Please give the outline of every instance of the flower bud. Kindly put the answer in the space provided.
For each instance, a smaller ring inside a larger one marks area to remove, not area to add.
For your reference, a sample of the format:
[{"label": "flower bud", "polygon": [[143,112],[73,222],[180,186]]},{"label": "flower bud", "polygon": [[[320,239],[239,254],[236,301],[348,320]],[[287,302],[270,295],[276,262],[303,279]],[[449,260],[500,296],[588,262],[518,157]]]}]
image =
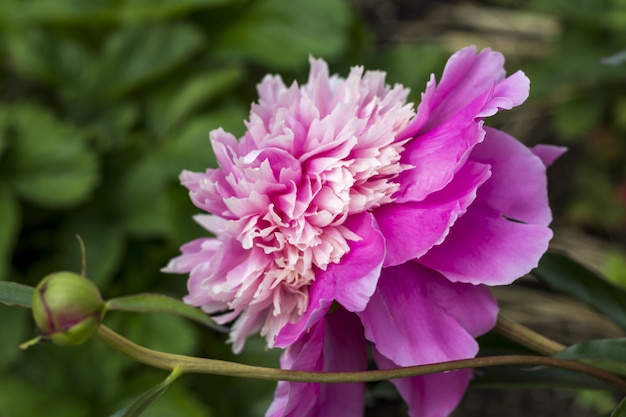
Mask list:
[{"label": "flower bud", "polygon": [[72,272],[58,272],[47,275],[37,286],[33,294],[32,309],[35,322],[42,335],[42,340],[48,340],[60,345],[80,345],[89,339],[97,329],[103,316],[104,302],[96,286],[90,281],[84,277]]}]

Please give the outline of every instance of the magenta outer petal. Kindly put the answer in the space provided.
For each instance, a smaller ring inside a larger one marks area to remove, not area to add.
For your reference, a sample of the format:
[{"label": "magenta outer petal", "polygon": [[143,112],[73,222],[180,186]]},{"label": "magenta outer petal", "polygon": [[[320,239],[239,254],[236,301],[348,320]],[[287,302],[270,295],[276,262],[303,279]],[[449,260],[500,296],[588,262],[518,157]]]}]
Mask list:
[{"label": "magenta outer petal", "polygon": [[298,340],[302,334],[308,331],[317,323],[323,320],[333,301],[335,290],[335,283],[322,280],[316,280],[310,285],[309,300],[309,304],[306,311],[296,323],[288,323],[283,327],[274,340],[274,346],[283,348],[288,347]]},{"label": "magenta outer petal", "polygon": [[[281,368],[288,369],[334,372],[367,370],[367,350],[362,328],[357,317],[343,309],[339,309],[327,316],[326,320],[318,323],[300,340],[286,350],[281,359]],[[335,384],[297,383],[279,382],[274,400],[265,416],[272,417],[340,417],[359,417],[363,415],[364,401],[364,383]]]},{"label": "magenta outer petal", "polygon": [[476,197],[476,191],[490,176],[489,166],[484,164],[469,162],[464,165],[451,183],[444,189],[431,195],[425,201],[399,204],[391,204],[380,207],[375,212],[379,227],[386,239],[387,251],[384,267],[401,264],[407,261],[421,256],[435,245],[441,243],[458,217],[463,214]]},{"label": "magenta outer petal", "polygon": [[446,313],[455,318],[460,325],[473,337],[477,337],[486,333],[492,329],[496,323],[499,310],[497,302],[493,297],[487,286],[461,283],[450,283],[448,280],[440,281],[441,286],[430,290],[428,294],[432,302],[440,306]]},{"label": "magenta outer petal", "polygon": [[[377,290],[363,312],[357,313],[361,319],[365,330],[365,337],[376,345],[378,351],[399,366],[409,366],[474,357],[478,350],[478,346],[472,334],[486,329],[494,324],[497,311],[493,300],[483,287],[469,285],[459,288],[439,274],[416,263],[410,262],[402,265],[383,269]],[[475,315],[470,319],[464,319],[464,315]]]},{"label": "magenta outer petal", "polygon": [[[436,272],[413,262],[384,269],[376,292],[364,312],[359,314],[365,329],[365,337],[374,343],[373,353],[379,368],[385,369],[474,357],[478,349],[474,338],[490,330],[495,324],[498,311],[497,304],[486,287],[467,284],[452,283]],[[459,403],[472,376],[471,369],[452,372],[391,380],[409,406],[409,415],[413,417],[444,417],[449,415]]]},{"label": "magenta outer petal", "polygon": [[481,103],[475,108],[470,108],[459,114],[451,121],[416,137],[405,145],[405,149],[402,155],[402,163],[413,167],[400,174],[396,180],[401,186],[395,198],[396,203],[411,201],[420,201],[424,199],[430,194],[440,190],[451,182],[456,172],[465,162],[472,148],[483,140],[485,134],[481,123],[474,120],[475,114],[480,108]]},{"label": "magenta outer petal", "polygon": [[523,222],[546,226],[551,222],[552,218],[547,195],[547,181],[545,167],[541,159],[535,156],[528,148],[506,133],[487,127],[487,136],[484,143],[476,147],[470,156],[471,160],[492,165],[493,177],[479,189],[477,204],[488,206],[498,211],[503,215]]},{"label": "magenta outer petal", "polygon": [[458,51],[448,60],[438,87],[433,76],[428,84],[418,108],[418,113],[413,120],[397,138],[402,139],[411,137],[445,122],[467,106],[476,104],[476,99],[482,96],[487,99],[482,101],[482,105],[475,113],[475,117],[483,117],[492,115],[499,109],[509,109],[522,103],[528,96],[530,83],[527,77],[522,73],[518,72],[505,79],[504,58],[502,54],[486,49],[477,54],[474,45]]},{"label": "magenta outer petal", "polygon": [[[462,398],[472,377],[472,370],[460,370],[451,372],[434,374],[391,380],[409,407],[409,417],[447,417],[458,405]],[[374,349],[374,356],[379,368],[385,369],[398,367]]]},{"label": "magenta outer petal", "polygon": [[321,281],[336,283],[335,300],[349,311],[362,311],[365,307],[376,287],[385,254],[385,241],[377,226],[375,218],[369,213],[362,213],[348,219],[344,225],[360,237],[361,241],[350,242],[350,252],[342,258],[340,264],[330,264],[326,271],[318,271],[315,278]]},{"label": "magenta outer petal", "polygon": [[[357,316],[341,309],[327,316],[324,346],[323,370],[327,372],[362,371],[366,370],[368,358],[367,347],[362,327]],[[312,416],[327,417],[331,416],[354,417],[363,415],[364,403],[364,383],[349,383],[347,384],[321,384],[319,396]]]},{"label": "magenta outer petal", "polygon": [[[280,381],[277,386],[274,400],[266,412],[266,417],[306,416],[313,406],[319,393],[320,384],[290,382]],[[313,326],[310,331],[299,340],[287,348],[281,356],[281,369],[294,369],[316,371],[322,371],[322,356],[325,328],[324,321],[320,321]]]},{"label": "magenta outer petal", "polygon": [[552,233],[548,226],[551,221],[551,214],[547,197],[545,166],[542,161],[523,145],[505,133],[488,128],[485,141],[475,148],[469,159],[490,164],[493,175],[479,190],[476,200],[451,229],[450,233],[442,244],[434,247],[418,261],[422,264],[438,271],[452,281],[479,284],[499,285],[508,284],[536,267],[541,256],[547,249]]},{"label": "magenta outer petal", "polygon": [[276,347],[287,347],[296,340],[315,323],[323,318],[334,299],[350,311],[360,311],[364,309],[371,295],[375,290],[385,254],[384,240],[372,215],[364,212],[348,219],[343,225],[359,236],[362,240],[350,242],[350,252],[343,258],[339,264],[330,264],[326,271],[316,270],[316,280],[310,285],[309,302],[307,310],[296,323],[287,323],[276,337],[274,341]]},{"label": "magenta outer petal", "polygon": [[413,167],[398,175],[397,181],[401,186],[396,196],[396,202],[419,201],[431,193],[442,189],[450,182],[460,166],[465,162],[471,149],[483,140],[484,134],[481,118],[495,114],[500,109],[509,109],[520,104],[527,98],[529,90],[529,79],[520,71],[505,79],[504,57],[499,53],[486,49],[477,54],[475,47],[467,47],[454,54],[447,63],[439,86],[433,76],[427,85],[416,116],[396,137],[396,141],[409,140],[402,155],[402,163]]},{"label": "magenta outer petal", "polygon": [[567,151],[567,147],[562,147],[556,146],[539,144],[531,148],[531,151],[542,160],[543,164],[547,166],[551,165],[554,161]]}]

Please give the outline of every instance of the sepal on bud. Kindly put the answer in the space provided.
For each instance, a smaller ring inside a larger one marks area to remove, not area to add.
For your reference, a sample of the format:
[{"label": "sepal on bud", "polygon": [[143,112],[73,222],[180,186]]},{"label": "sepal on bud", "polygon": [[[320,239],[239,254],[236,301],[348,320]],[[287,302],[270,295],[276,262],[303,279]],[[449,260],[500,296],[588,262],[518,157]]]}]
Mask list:
[{"label": "sepal on bud", "polygon": [[41,340],[50,341],[59,345],[78,345],[87,341],[96,331],[102,320],[105,304],[96,286],[86,278],[73,272],[57,272],[47,275],[37,286],[33,294],[32,309],[35,322],[41,334]]}]

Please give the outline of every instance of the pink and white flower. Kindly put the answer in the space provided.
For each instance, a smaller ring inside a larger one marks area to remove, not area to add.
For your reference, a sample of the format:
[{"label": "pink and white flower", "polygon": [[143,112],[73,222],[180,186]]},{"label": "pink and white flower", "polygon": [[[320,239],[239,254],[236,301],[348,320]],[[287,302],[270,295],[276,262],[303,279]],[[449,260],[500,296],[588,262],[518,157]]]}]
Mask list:
[{"label": "pink and white flower", "polygon": [[[504,132],[484,127],[482,119],[520,104],[528,97],[529,81],[521,71],[506,77],[501,53],[467,47],[451,56],[438,85],[432,75],[415,114],[404,87],[385,85],[385,73],[353,68],[346,79],[330,75],[324,61],[312,59],[307,84],[286,86],[279,77],[267,76],[258,87],[259,101],[253,105],[245,134],[240,140],[218,128],[210,136],[219,167],[202,173],[182,172],[181,179],[196,206],[211,214],[197,215],[196,220],[215,236],[192,241],[182,247],[182,255],[172,260],[164,271],[190,274],[186,302],[214,315],[219,324],[234,321],[230,335],[236,353],[242,349],[247,336],[258,331],[267,338],[268,346],[286,348],[280,363],[287,369],[339,371],[367,370],[367,342],[371,343],[374,358],[381,369],[475,357],[479,347],[474,339],[494,326],[498,310],[487,286],[508,284],[537,265],[551,238],[545,167],[564,150],[545,146],[529,149]],[[358,416],[363,414],[363,384],[330,385],[280,382],[267,416]],[[470,370],[393,380],[408,404],[411,416],[432,417],[448,415],[458,404],[472,375]]]}]

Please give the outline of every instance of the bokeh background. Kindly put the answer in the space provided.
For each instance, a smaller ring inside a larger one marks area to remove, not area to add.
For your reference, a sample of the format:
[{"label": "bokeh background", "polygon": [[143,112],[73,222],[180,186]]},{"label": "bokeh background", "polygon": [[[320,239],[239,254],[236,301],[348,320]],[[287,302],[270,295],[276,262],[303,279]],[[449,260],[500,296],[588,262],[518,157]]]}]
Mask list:
[{"label": "bokeh background", "polygon": [[[505,52],[509,73],[521,68],[532,78],[531,97],[522,107],[498,116],[487,123],[504,128],[529,145],[548,143],[568,146],[571,150],[551,168],[551,194],[555,215],[555,246],[567,251],[615,283],[626,284],[626,0],[486,0],[482,1],[350,0],[0,0],[0,278],[33,285],[50,272],[61,270],[80,271],[80,250],[75,235],[80,234],[87,247],[87,276],[98,284],[106,298],[148,291],[180,297],[185,294],[185,278],[158,272],[185,242],[204,234],[190,217],[197,212],[176,178],[183,169],[202,170],[215,165],[207,134],[218,126],[241,136],[257,82],[267,73],[280,73],[286,82],[306,80],[309,55],[327,59],[333,72],[345,75],[353,64],[387,71],[389,83],[399,82],[411,88],[411,99],[417,103],[430,73],[440,74],[448,55],[469,43]],[[0,417],[106,417],[164,378],[166,373],[133,362],[96,341],[77,347],[36,346],[23,353],[16,346],[35,334],[28,311],[0,306]],[[213,376],[185,376],[144,415],[151,417],[262,416],[272,398],[274,383]],[[278,352],[266,351],[261,340],[251,340],[243,354],[235,357],[224,343],[225,337],[175,317],[152,314],[111,313],[106,323],[139,344],[167,351],[277,367]],[[598,416],[610,409],[616,399],[603,392],[521,387],[499,392],[480,374],[456,416]],[[573,300],[551,293],[529,277],[515,285],[495,292],[509,315],[564,342],[623,335],[620,330]],[[369,385],[367,416],[401,416],[407,413],[388,382]]]}]

